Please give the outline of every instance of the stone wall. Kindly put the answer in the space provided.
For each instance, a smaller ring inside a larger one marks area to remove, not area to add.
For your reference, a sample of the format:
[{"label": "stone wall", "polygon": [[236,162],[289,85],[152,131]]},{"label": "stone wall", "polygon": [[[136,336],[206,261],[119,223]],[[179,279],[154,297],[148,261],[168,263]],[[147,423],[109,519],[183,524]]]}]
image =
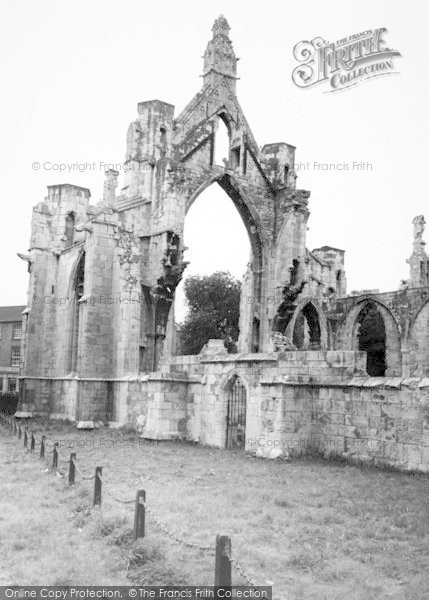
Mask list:
[{"label": "stone wall", "polygon": [[401,469],[429,472],[429,379],[376,378],[355,378],[343,387],[320,387],[313,392],[313,439],[314,444],[329,455],[335,455],[360,460],[381,466],[386,465]]},{"label": "stone wall", "polygon": [[[287,352],[282,355],[231,355],[211,357],[178,357],[172,360],[171,368],[183,370],[194,378],[188,385],[187,402],[187,439],[222,448],[226,445],[227,383],[236,374],[243,380],[247,394],[246,449],[264,457],[288,456],[316,452],[345,459],[401,469],[429,472],[429,379],[405,378],[370,378],[365,373],[365,353],[329,351]],[[201,383],[196,383],[197,377],[203,368]]]},{"label": "stone wall", "polygon": [[[176,357],[161,366],[161,371],[144,376],[110,380],[29,378],[25,379],[27,407],[34,414],[48,414],[55,418],[67,418],[84,424],[114,422],[118,425],[130,424],[143,437],[153,439],[180,439],[223,448],[226,442],[226,419],[228,408],[228,385],[233,377],[238,376],[246,388],[246,450],[263,457],[294,456],[311,452],[400,469],[429,472],[429,379],[407,378],[369,378],[365,372],[365,353],[348,351],[304,351],[279,354],[201,355]],[[38,408],[31,404],[32,398],[37,398]]]}]

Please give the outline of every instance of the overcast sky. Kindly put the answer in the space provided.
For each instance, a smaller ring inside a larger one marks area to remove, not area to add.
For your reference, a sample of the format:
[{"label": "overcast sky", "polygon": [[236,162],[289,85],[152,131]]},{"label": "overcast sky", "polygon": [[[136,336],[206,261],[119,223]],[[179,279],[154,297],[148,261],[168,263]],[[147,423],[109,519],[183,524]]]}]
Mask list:
[{"label": "overcast sky", "polygon": [[[176,105],[176,115],[201,87],[202,58],[215,18],[223,12],[232,28],[230,34],[239,61],[238,97],[259,145],[283,140],[297,147],[296,162],[311,166],[299,172],[298,187],[311,190],[308,244],[309,249],[326,244],[345,249],[348,289],[396,289],[401,279],[409,277],[405,260],[411,254],[413,217],[419,213],[428,217],[428,121],[427,28],[429,9],[425,1],[361,1],[354,4],[336,0],[303,2],[236,0],[206,2],[190,0],[147,1],[75,0],[3,1],[0,27],[2,204],[0,216],[1,276],[0,305],[26,304],[27,267],[15,254],[28,250],[32,206],[44,199],[47,185],[65,182],[90,187],[94,202],[100,199],[105,163],[123,163],[127,125],[135,119],[137,102],[157,98]],[[292,54],[295,43],[320,36],[331,42],[359,32],[386,26],[385,43],[403,55],[394,61],[398,75],[375,78],[340,93],[324,93],[328,86],[301,89],[292,84],[291,73],[297,64]],[[199,198],[187,217],[185,242],[188,247],[189,273],[229,269],[239,277],[248,262],[248,240],[231,202],[215,187]],[[356,160],[373,165],[367,171],[313,169],[313,162],[351,164]],[[44,163],[96,163],[96,169],[63,173],[42,167]],[[32,170],[32,162],[41,163],[42,169]]]}]

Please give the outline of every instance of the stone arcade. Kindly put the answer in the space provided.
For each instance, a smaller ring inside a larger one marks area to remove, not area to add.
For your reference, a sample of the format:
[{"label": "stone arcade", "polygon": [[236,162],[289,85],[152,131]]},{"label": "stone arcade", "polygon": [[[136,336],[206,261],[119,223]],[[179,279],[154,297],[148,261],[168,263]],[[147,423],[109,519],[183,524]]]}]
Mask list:
[{"label": "stone arcade", "polygon": [[[422,239],[424,217],[416,217],[410,281],[395,293],[346,296],[344,251],[327,246],[310,251],[306,247],[309,192],[296,189],[295,147],[281,141],[258,147],[236,96],[237,64],[226,19],[221,16],[214,22],[213,35],[204,54],[203,87],[177,117],[173,105],[157,100],[139,102],[137,118],[128,126],[123,188],[118,192],[118,171],[106,171],[103,201],[91,205],[89,190],[69,184],[49,185],[47,198],[34,208],[30,252],[20,256],[28,262],[30,277],[27,307],[24,312],[19,417],[43,414],[75,421],[80,428],[92,428],[96,423],[132,424],[143,437],[159,439],[185,439],[222,447],[255,449],[264,457],[311,449],[408,469],[429,471],[429,262]],[[211,184],[218,184],[227,192],[242,218],[251,242],[252,260],[243,283],[238,354],[228,354],[221,340],[211,340],[198,356],[175,356],[174,295],[185,269],[183,232],[186,213],[199,194]],[[229,136],[229,156],[221,166],[214,160],[218,127],[225,125]],[[367,341],[364,335],[369,322],[376,325],[378,339]]]}]

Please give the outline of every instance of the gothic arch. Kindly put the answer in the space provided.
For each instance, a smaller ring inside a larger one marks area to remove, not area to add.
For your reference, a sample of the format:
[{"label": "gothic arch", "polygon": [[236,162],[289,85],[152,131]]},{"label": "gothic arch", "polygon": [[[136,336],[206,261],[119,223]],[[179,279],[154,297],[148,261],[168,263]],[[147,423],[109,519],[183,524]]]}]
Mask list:
[{"label": "gothic arch", "polygon": [[360,299],[351,307],[339,332],[336,345],[338,349],[351,350],[359,350],[359,345],[358,340],[359,316],[365,306],[370,304],[376,307],[383,320],[385,332],[385,346],[386,376],[401,376],[402,372],[401,343],[401,332],[399,323],[389,307],[379,300],[369,296]]},{"label": "gothic arch", "polygon": [[410,322],[407,339],[409,350],[410,375],[413,376],[425,377],[429,376],[429,297],[418,307]]},{"label": "gothic arch", "polygon": [[244,225],[248,233],[251,244],[254,257],[257,258],[260,268],[262,268],[262,249],[265,242],[258,213],[250,202],[246,199],[246,195],[236,178],[231,173],[225,174],[226,173],[219,174],[217,173],[204,180],[198,186],[189,196],[186,202],[185,209],[185,215],[195,201],[203,192],[206,189],[214,183],[217,182],[230,198],[240,215]]},{"label": "gothic arch", "polygon": [[247,200],[246,195],[236,178],[231,173],[216,173],[202,181],[188,197],[185,206],[185,215],[201,193],[214,183],[219,184],[232,201],[240,216],[248,235],[252,252],[252,283],[250,293],[252,300],[251,305],[252,309],[244,325],[246,332],[240,331],[241,339],[250,339],[250,346],[248,350],[254,352],[260,351],[262,345],[261,338],[262,333],[260,329],[262,294],[262,278],[266,259],[263,249],[268,247],[268,241],[263,239],[263,235],[258,214],[252,204]]},{"label": "gothic arch", "polygon": [[219,383],[218,392],[221,398],[225,401],[225,395],[231,382],[235,377],[239,377],[243,383],[243,384],[246,389],[247,396],[249,397],[250,391],[250,387],[249,383],[246,378],[241,374],[237,368],[233,368],[223,375]]},{"label": "gothic arch", "polygon": [[299,320],[302,314],[307,321],[310,331],[310,342],[313,342],[308,349],[327,349],[328,340],[326,319],[319,304],[315,299],[311,299],[307,297],[302,299],[298,302],[293,316],[287,330],[287,334],[296,339],[296,331]]}]

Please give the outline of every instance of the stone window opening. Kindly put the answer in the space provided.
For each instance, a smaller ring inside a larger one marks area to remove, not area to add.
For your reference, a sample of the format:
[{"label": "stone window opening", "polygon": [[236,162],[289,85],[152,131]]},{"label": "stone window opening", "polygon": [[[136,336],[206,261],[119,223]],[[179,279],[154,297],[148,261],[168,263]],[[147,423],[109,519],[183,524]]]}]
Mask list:
[{"label": "stone window opening", "polygon": [[228,127],[224,117],[222,115],[217,119],[214,143],[214,161],[215,165],[227,168],[229,163],[230,155],[230,136]]},{"label": "stone window opening", "polygon": [[8,390],[10,393],[14,393],[18,391],[17,383],[17,379],[15,378],[8,378]]},{"label": "stone window opening", "polygon": [[366,367],[368,375],[375,377],[384,377],[387,369],[386,360],[386,334],[384,320],[381,314],[373,302],[368,302],[362,309],[357,318],[357,331],[356,331],[358,346],[358,350],[367,352],[367,365]]},{"label": "stone window opening", "polygon": [[343,274],[341,270],[338,270],[336,274],[336,291],[337,295],[341,295],[342,292]]},{"label": "stone window opening", "polygon": [[321,348],[321,330],[318,312],[312,303],[308,303],[303,308],[296,319],[293,334],[293,344],[300,350],[317,350]]},{"label": "stone window opening", "polygon": [[288,184],[289,170],[289,165],[285,165],[284,170],[284,183],[287,187]]},{"label": "stone window opening", "polygon": [[254,353],[258,353],[259,351],[260,329],[260,321],[261,320],[256,317],[255,316],[253,320],[252,331],[252,335],[251,352]]},{"label": "stone window opening", "polygon": [[232,167],[233,169],[237,169],[240,167],[241,151],[240,147],[235,148],[231,150],[231,155]]},{"label": "stone window opening", "polygon": [[65,233],[65,244],[66,248],[67,248],[72,246],[74,242],[75,222],[75,215],[72,211],[66,216]]},{"label": "stone window opening", "polygon": [[84,253],[79,262],[76,274],[75,289],[77,299],[81,299],[84,294],[84,289],[85,267],[85,258]]},{"label": "stone window opening", "polygon": [[293,266],[289,269],[290,271],[290,285],[292,286],[296,285],[298,280],[299,262],[296,258],[293,261]]},{"label": "stone window opening", "polygon": [[167,132],[165,127],[161,127],[160,130],[160,154],[161,158],[165,157],[167,153]]}]

